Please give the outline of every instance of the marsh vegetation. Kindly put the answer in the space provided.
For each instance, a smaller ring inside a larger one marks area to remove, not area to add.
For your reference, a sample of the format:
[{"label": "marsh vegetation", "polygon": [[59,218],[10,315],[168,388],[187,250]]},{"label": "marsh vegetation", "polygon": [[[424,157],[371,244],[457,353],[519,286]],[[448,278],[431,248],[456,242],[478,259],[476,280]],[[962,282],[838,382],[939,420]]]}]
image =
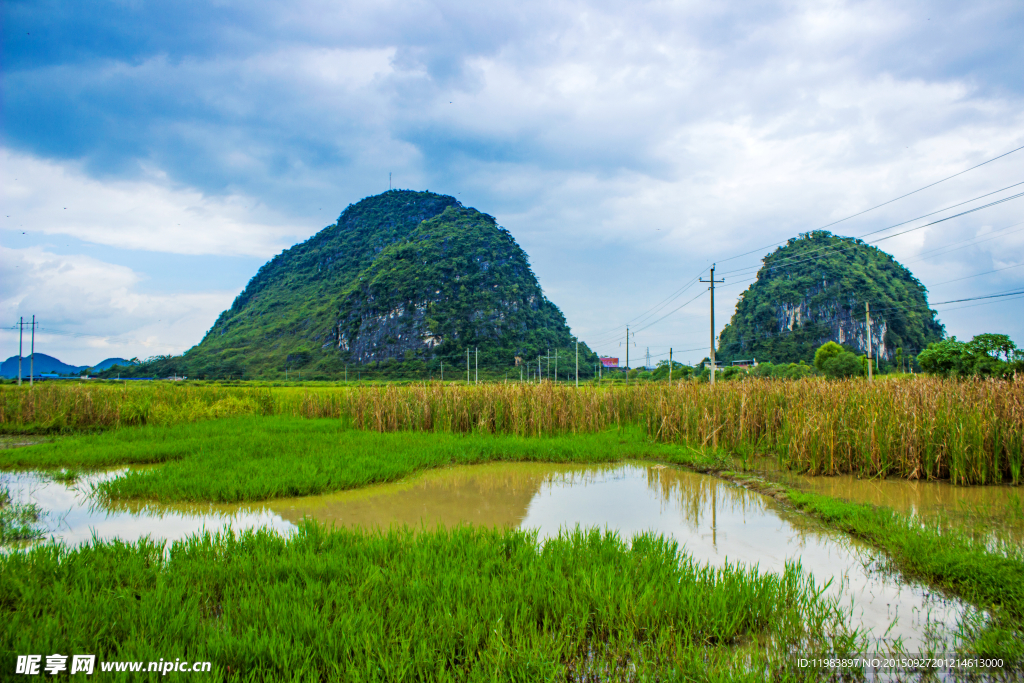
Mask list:
[{"label": "marsh vegetation", "polygon": [[[1024,559],[1020,545],[909,512],[841,500],[746,471],[754,460],[770,459],[779,472],[940,479],[955,484],[1018,485],[1021,477],[1024,393],[1019,383],[925,378],[835,382],[812,378],[790,382],[751,379],[712,387],[696,382],[573,387],[523,384],[289,387],[147,384],[48,385],[0,391],[0,430],[9,435],[50,435],[45,443],[0,450],[0,469],[33,469],[69,485],[101,467],[130,467],[97,482],[90,495],[97,505],[249,503],[363,488],[437,468],[493,462],[609,463],[641,459],[715,472],[885,553],[887,571],[962,598],[977,608],[962,622],[958,648],[1021,662],[1024,655]],[[76,547],[50,542],[0,556],[0,573],[18,580],[4,583],[5,642],[57,649],[81,642],[111,657],[142,660],[174,651],[214,661],[222,676],[269,680],[331,676],[361,680],[473,680],[501,672],[508,680],[684,677],[760,680],[767,670],[781,678],[816,680],[817,673],[793,668],[792,652],[853,653],[866,644],[846,611],[796,565],[762,573],[747,564],[706,565],[661,536],[621,537],[584,530],[543,539],[526,530],[461,527],[431,530],[328,529],[306,521],[290,536],[267,529],[190,536],[164,545],[146,538],[99,540]],[[98,585],[111,601],[88,595]],[[91,623],[117,623],[97,633]]]},{"label": "marsh vegetation", "polygon": [[498,383],[473,386],[433,383],[404,386],[292,388],[150,385],[42,386],[31,392],[8,387],[0,391],[0,430],[9,433],[79,431],[141,425],[170,425],[238,415],[336,418],[345,426],[377,432],[482,433],[527,437],[591,434],[611,429],[639,427],[655,442],[723,449],[741,454],[770,453],[790,469],[818,475],[852,474],[950,480],[959,484],[1019,483],[1024,465],[1024,384],[1009,381],[920,378],[870,383],[811,379],[789,382],[755,379],[713,387],[695,382],[604,387]]}]

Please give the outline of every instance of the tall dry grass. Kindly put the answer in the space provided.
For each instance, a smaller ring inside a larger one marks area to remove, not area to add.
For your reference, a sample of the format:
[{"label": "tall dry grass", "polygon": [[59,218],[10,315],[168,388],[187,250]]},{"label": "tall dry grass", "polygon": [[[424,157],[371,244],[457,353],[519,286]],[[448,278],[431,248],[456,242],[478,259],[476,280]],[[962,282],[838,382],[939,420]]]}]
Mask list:
[{"label": "tall dry grass", "polygon": [[615,388],[525,384],[443,385],[437,383],[409,386],[306,389],[160,385],[130,386],[42,385],[33,390],[6,388],[0,392],[0,431],[59,431],[153,423],[166,424],[236,414],[284,414],[315,418],[340,418],[358,429],[497,433],[530,436],[592,432],[622,426],[642,426],[655,441],[715,447],[732,451],[776,454],[783,465],[814,474],[897,475],[912,478],[947,478],[958,484],[1020,483],[1024,458],[1024,382],[916,378],[869,383],[861,381],[833,382],[817,379],[794,381],[756,380],[710,385],[690,382],[670,386],[650,383]]},{"label": "tall dry grass", "polygon": [[13,433],[23,432],[42,433],[106,429],[147,424],[171,424],[244,414],[274,414],[274,399],[270,390],[246,387],[220,387],[213,385],[184,385],[165,383],[127,384],[59,384],[54,382],[40,384],[32,388],[7,386],[0,389],[0,432]]},{"label": "tall dry grass", "polygon": [[508,433],[526,436],[590,432],[619,426],[642,425],[653,440],[777,455],[783,465],[813,474],[899,475],[910,478],[947,478],[962,485],[1020,481],[1024,452],[1024,384],[1000,381],[966,381],[921,378],[870,384],[862,381],[834,382],[812,379],[789,382],[758,380],[710,385],[690,382],[677,385],[641,384],[626,388],[574,387],[553,385],[493,384],[473,387],[430,384],[411,387],[379,387],[350,391],[306,392],[281,402],[280,408],[305,417],[342,417],[358,428],[380,431],[411,430]]}]

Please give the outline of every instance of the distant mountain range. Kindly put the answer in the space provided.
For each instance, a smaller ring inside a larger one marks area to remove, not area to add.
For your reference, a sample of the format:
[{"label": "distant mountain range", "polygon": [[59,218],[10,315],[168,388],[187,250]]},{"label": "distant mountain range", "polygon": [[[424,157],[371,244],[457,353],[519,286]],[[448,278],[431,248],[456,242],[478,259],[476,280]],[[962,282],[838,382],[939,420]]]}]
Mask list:
[{"label": "distant mountain range", "polygon": [[[42,353],[36,353],[32,362],[34,372],[36,376],[44,374],[71,375],[79,375],[89,370],[97,372],[107,369],[115,365],[119,365],[127,367],[133,365],[131,361],[121,358],[108,358],[95,365],[89,366],[75,366],[64,363],[58,359]],[[18,356],[12,356],[0,364],[0,377],[11,379],[18,377]],[[22,377],[28,378],[30,370],[30,360],[29,356],[22,356]]]}]

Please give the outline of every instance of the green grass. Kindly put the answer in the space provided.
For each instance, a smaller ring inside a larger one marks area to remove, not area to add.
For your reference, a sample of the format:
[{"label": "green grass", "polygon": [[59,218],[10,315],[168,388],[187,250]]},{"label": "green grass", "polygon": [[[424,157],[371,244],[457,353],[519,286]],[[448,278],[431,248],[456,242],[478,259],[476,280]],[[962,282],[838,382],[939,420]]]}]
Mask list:
[{"label": "green grass", "polygon": [[145,463],[164,463],[159,467],[133,471],[99,485],[100,494],[114,498],[143,498],[161,501],[199,501],[238,502],[323,493],[396,480],[422,469],[493,461],[606,462],[637,458],[679,461],[702,456],[676,445],[649,442],[639,431],[613,431],[573,436],[526,438],[506,435],[411,432],[384,433],[346,429],[339,420],[312,420],[290,417],[240,417],[163,427],[149,426],[60,439],[54,442],[0,452],[0,468],[92,468]]},{"label": "green grass", "polygon": [[38,525],[41,511],[37,505],[29,503],[20,503],[12,501],[9,491],[5,486],[0,486],[0,545],[8,544],[40,538],[43,532]]},{"label": "green grass", "polygon": [[824,522],[830,527],[864,540],[885,552],[892,566],[906,576],[945,590],[989,612],[990,617],[987,621],[964,625],[971,644],[966,650],[1003,657],[1020,664],[1024,659],[1024,549],[1014,544],[994,544],[970,527],[948,526],[941,520],[924,520],[883,507],[839,500],[831,497],[776,485],[769,485],[737,475],[736,480],[767,492],[783,492],[794,505]]},{"label": "green grass", "polygon": [[533,532],[462,527],[451,530],[370,532],[337,530],[307,523],[288,539],[267,531],[193,537],[167,547],[144,539],[135,543],[99,542],[73,549],[50,543],[0,558],[0,671],[13,672],[16,653],[96,653],[99,660],[209,660],[213,665],[211,680],[482,681],[599,680],[762,680],[769,670],[775,680],[815,680],[816,672],[797,670],[790,652],[849,653],[863,645],[832,602],[794,565],[778,576],[729,565],[720,568],[698,565],[663,538],[640,535],[627,544],[613,534],[575,530],[540,544]]}]

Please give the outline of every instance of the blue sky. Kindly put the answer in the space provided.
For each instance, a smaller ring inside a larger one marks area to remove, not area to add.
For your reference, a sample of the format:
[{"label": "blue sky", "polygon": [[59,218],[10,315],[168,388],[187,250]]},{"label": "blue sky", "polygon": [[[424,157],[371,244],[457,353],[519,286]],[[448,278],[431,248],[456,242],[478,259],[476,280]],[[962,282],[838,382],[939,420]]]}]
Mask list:
[{"label": "blue sky", "polygon": [[[603,353],[622,356],[624,327],[717,261],[728,280],[716,297],[716,323],[723,326],[766,249],[725,261],[848,216],[1024,145],[1024,7],[1018,2],[591,2],[157,3],[125,0],[93,3],[3,2],[0,167],[0,311],[4,328],[33,313],[43,321],[37,349],[72,363],[180,352],[197,342],[265,260],[334,221],[347,205],[389,186],[440,191],[495,216],[523,245],[549,298],[561,307],[574,331]],[[1024,289],[1024,202],[1022,198],[879,243],[929,287],[932,302]],[[838,234],[861,235],[1024,181],[1024,150],[832,228]],[[654,325],[641,320],[632,353],[658,358],[673,346],[682,360],[699,361],[708,336],[707,294]],[[950,335],[1005,332],[1024,345],[1021,298],[980,305],[937,307]],[[17,334],[0,330],[3,358],[17,353]],[[662,314],[699,294],[692,286]],[[965,208],[1020,192],[1011,188]]]}]

